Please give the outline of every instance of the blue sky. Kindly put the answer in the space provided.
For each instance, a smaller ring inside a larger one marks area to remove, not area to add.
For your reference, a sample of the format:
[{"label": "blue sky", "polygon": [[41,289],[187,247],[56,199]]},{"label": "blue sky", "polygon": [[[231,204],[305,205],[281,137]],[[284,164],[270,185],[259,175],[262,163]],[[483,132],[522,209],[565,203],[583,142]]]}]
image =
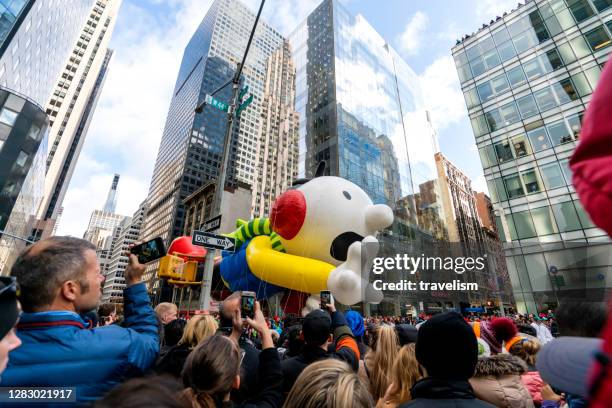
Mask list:
[{"label": "blue sky", "polygon": [[[130,216],[146,197],[175,81],[184,47],[213,0],[123,0],[110,46],[115,50],[107,78],[78,163],[64,202],[64,210],[57,233],[83,236],[92,210],[102,207],[114,173],[121,174],[118,191],[117,212]],[[426,104],[431,112],[442,152],[471,177],[477,190],[487,189],[450,51],[457,38],[472,32],[496,16],[516,6],[517,0],[344,0],[346,7],[354,14],[362,14],[370,23],[404,58],[420,77]],[[286,35],[319,4],[321,0],[267,0],[262,18]],[[256,10],[260,0],[242,0],[249,8]]]}]

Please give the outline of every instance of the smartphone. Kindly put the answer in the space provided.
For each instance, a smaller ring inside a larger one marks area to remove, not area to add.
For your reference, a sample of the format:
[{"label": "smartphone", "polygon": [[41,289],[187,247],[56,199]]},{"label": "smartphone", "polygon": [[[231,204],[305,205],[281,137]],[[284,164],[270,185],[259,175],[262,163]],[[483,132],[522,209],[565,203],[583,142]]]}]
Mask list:
[{"label": "smartphone", "polygon": [[241,297],[241,316],[243,319],[247,318],[254,319],[254,313],[256,297],[254,292],[247,291],[243,291]]},{"label": "smartphone", "polygon": [[333,297],[331,293],[332,292],[325,290],[327,291],[321,291],[320,294],[321,301],[320,305],[321,309],[326,310],[327,310],[327,304],[333,304]]},{"label": "smartphone", "polygon": [[136,255],[140,264],[145,264],[161,258],[166,255],[164,243],[161,237],[158,237],[151,240],[135,246],[130,249],[130,253]]}]

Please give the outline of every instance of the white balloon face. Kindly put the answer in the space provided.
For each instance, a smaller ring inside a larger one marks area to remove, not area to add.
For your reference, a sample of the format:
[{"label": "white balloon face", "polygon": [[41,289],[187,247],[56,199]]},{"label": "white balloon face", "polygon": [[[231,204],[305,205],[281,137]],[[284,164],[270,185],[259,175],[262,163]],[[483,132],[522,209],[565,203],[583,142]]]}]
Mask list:
[{"label": "white balloon face", "polygon": [[324,261],[336,265],[346,260],[346,253],[351,243],[362,240],[366,235],[373,235],[377,232],[369,229],[366,223],[366,209],[374,204],[362,189],[350,181],[339,177],[326,176],[314,178],[297,189],[304,194],[306,203],[306,214],[302,227],[296,236],[289,240],[284,239],[280,240],[287,252],[292,254]]}]

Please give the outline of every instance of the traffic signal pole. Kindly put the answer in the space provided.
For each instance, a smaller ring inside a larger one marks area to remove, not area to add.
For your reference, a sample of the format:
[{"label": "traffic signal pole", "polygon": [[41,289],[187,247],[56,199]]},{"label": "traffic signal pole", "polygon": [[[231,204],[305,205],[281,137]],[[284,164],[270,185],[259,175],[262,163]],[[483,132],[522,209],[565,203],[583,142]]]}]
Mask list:
[{"label": "traffic signal pole", "polygon": [[[265,1],[266,0],[262,0],[241,62],[238,63],[236,71],[231,81],[225,84],[213,92],[215,93],[231,83],[232,85],[232,95],[227,113],[227,117],[228,121],[223,143],[223,152],[213,198],[212,216],[216,216],[220,213],[222,206],[222,197],[226,181],[228,164],[234,127],[235,117],[235,111],[238,104],[240,84],[240,78],[256,29]],[[199,309],[204,310],[208,310],[210,306],[213,269],[214,265],[214,260],[217,250],[209,250],[206,256],[200,294],[199,305]],[[201,102],[195,109],[195,113],[202,113],[205,102]]]}]

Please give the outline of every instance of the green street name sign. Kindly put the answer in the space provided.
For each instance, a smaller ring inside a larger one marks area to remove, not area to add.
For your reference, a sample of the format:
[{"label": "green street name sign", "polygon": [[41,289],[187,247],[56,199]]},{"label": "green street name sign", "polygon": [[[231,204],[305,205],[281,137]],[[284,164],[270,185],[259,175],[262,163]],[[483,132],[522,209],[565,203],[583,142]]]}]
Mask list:
[{"label": "green street name sign", "polygon": [[207,94],[205,100],[206,104],[208,104],[222,111],[228,112],[229,106],[225,103],[218,100],[211,96],[211,95]]}]

